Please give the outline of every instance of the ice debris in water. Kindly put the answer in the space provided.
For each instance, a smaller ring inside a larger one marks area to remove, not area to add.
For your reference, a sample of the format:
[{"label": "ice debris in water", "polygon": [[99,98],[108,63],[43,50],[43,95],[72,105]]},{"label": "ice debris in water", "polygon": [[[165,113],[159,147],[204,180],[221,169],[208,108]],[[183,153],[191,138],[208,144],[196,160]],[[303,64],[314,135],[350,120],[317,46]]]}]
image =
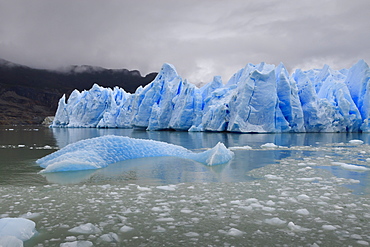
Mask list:
[{"label": "ice debris in water", "polygon": [[63,148],[36,161],[44,170],[41,172],[55,172],[81,170],[96,169],[105,167],[110,164],[125,160],[145,157],[172,156],[193,160],[210,166],[227,163],[233,158],[233,152],[227,149],[224,144],[219,143],[213,148],[200,153],[195,153],[183,147],[158,141],[138,139],[120,136],[111,136],[103,136],[84,140],[73,143]]},{"label": "ice debris in water", "polygon": [[[313,146],[291,147],[291,156],[281,157],[273,164],[249,171],[247,175],[257,179],[234,183],[182,183],[173,185],[169,184],[145,184],[141,185],[123,182],[108,184],[94,184],[27,186],[2,186],[0,192],[1,209],[0,217],[16,217],[29,213],[40,215],[33,219],[41,233],[32,237],[33,246],[164,246],[297,246],[370,246],[370,224],[366,224],[370,219],[370,201],[368,187],[359,185],[361,194],[353,194],[353,186],[357,186],[360,180],[366,182],[368,171],[341,170],[342,174],[350,173],[352,178],[337,177],[321,167],[328,166],[342,167],[331,163],[336,162],[345,164],[368,165],[366,158],[370,157],[369,149],[369,145],[355,145],[348,143],[336,143],[318,147]],[[68,230],[84,228],[86,233],[72,232]],[[14,237],[6,237],[5,241],[13,241]],[[95,227],[100,230],[89,231]],[[304,155],[309,150],[310,156]],[[12,246],[17,246],[14,241]],[[334,171],[339,169],[328,169]]]},{"label": "ice debris in water", "polygon": [[248,64],[233,75],[227,83],[223,84],[220,76],[215,76],[211,82],[199,88],[180,77],[172,64],[164,64],[155,79],[144,87],[139,87],[133,95],[120,88],[103,88],[95,84],[90,90],[81,92],[77,90],[73,91],[67,101],[64,95],[60,100],[52,127],[135,127],[156,130],[170,129],[192,131],[222,131],[250,133],[263,132],[370,132],[369,87],[369,66],[364,60],[360,60],[349,69],[335,70],[326,65],[321,69],[314,69],[306,71],[298,69],[291,75],[282,63],[277,66],[264,63],[256,64]]},{"label": "ice debris in water", "polygon": [[[265,246],[288,245],[292,243],[296,246],[352,246],[369,243],[370,225],[363,223],[370,219],[370,202],[368,196],[357,197],[341,186],[352,181],[331,176],[330,173],[316,169],[304,169],[297,165],[297,160],[287,158],[276,164],[270,165],[250,171],[248,175],[261,179],[237,183],[184,183],[158,188],[160,185],[145,185],[145,187],[127,183],[109,184],[72,185],[64,186],[4,187],[0,192],[0,198],[4,199],[1,205],[3,211],[10,215],[26,212],[42,213],[37,220],[37,227],[43,230],[43,235],[33,242],[47,246],[108,246],[144,246],[150,242],[151,246],[166,245],[170,246],[189,245],[189,241],[196,246],[251,246],[258,245]],[[314,182],[307,180],[297,180],[296,177],[321,178]],[[266,174],[284,178],[280,180],[267,179]],[[175,192],[161,188],[176,188]],[[23,203],[15,204],[16,200]],[[55,239],[55,232],[59,237]]]}]

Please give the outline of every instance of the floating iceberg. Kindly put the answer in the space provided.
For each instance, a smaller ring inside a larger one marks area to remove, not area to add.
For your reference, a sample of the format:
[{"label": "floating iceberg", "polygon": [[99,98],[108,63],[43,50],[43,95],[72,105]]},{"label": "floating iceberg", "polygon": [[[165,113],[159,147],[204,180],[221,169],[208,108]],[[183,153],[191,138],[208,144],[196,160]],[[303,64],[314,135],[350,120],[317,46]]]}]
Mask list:
[{"label": "floating iceberg", "polygon": [[125,160],[146,157],[173,156],[193,160],[211,166],[226,163],[231,160],[233,156],[233,152],[227,149],[224,144],[219,143],[211,149],[200,153],[195,153],[187,149],[180,146],[152,140],[135,139],[127,137],[108,135],[84,140],[70,144],[63,148],[36,161],[44,169],[40,172],[56,172],[82,170],[97,169],[105,167],[110,164]]},{"label": "floating iceberg", "polygon": [[55,118],[51,127],[58,127],[143,128],[149,130],[164,130],[169,129],[189,131],[223,131],[247,133],[276,132],[370,132],[370,70],[365,61],[361,60],[350,69],[334,70],[327,65],[322,68],[305,71],[298,69],[290,76],[282,63],[277,66],[261,63],[256,65],[250,64],[235,73],[224,86],[219,76],[215,76],[213,81],[199,88],[180,77],[173,66],[169,64],[164,64],[157,76],[152,82],[144,87],[139,87],[134,94],[127,93],[122,89],[117,87],[113,89],[105,88],[95,85],[88,91],[79,92],[75,89],[66,102],[65,95],[60,99]]},{"label": "floating iceberg", "polygon": [[28,240],[35,235],[36,231],[35,227],[36,223],[28,219],[20,218],[0,218],[0,246],[23,246],[23,241]]}]

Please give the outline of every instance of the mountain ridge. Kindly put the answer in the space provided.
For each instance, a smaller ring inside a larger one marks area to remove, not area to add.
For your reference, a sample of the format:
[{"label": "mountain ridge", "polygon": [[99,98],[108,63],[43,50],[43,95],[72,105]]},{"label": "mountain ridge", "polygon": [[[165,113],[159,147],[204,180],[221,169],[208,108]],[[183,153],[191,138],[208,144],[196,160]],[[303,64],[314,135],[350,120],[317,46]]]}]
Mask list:
[{"label": "mountain ridge", "polygon": [[118,86],[122,88],[126,91],[132,93],[140,86],[144,86],[151,82],[158,73],[153,72],[141,77],[139,70],[115,69],[108,69],[100,67],[85,65],[80,66],[74,65],[67,67],[63,70],[56,70],[38,69],[14,63],[0,58],[0,125],[16,125],[39,124],[48,116],[54,115],[59,101],[63,94],[69,95],[75,89],[80,91],[90,89],[94,83],[112,88]]}]

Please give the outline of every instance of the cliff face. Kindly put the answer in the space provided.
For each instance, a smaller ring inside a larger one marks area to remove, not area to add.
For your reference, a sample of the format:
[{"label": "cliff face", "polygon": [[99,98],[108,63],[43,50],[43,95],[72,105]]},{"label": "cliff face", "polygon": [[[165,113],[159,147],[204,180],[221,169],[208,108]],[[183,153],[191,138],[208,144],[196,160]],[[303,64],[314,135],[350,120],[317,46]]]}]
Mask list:
[{"label": "cliff face", "polygon": [[115,70],[86,66],[72,66],[63,72],[35,69],[20,65],[14,64],[8,61],[0,59],[0,125],[9,125],[40,124],[46,116],[50,116],[54,115],[57,107],[58,101],[63,94],[69,95],[74,89],[83,90],[90,89],[94,83],[107,87],[119,86],[129,92],[133,93],[140,85],[144,86],[154,79],[157,73],[150,73],[144,77],[137,71],[129,71],[125,69]]}]

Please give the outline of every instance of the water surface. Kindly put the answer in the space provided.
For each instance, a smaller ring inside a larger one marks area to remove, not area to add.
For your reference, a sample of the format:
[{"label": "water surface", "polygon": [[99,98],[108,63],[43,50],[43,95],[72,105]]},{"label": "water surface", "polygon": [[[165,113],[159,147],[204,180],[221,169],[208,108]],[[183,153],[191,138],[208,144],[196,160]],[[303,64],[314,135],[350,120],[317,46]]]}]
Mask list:
[{"label": "water surface", "polygon": [[[197,133],[162,131],[150,132],[128,129],[51,129],[39,126],[26,127],[0,127],[0,217],[26,217],[36,222],[37,236],[25,242],[25,246],[58,246],[63,243],[91,243],[97,246],[264,246],[358,246],[370,244],[370,199],[369,170],[360,170],[370,168],[370,135],[333,133],[271,134]],[[103,169],[77,172],[52,173],[44,175],[37,174],[42,169],[35,164],[36,160],[69,144],[84,139],[108,134],[121,135],[136,138],[159,140],[182,146],[196,152],[212,147],[220,141],[230,148],[234,148],[235,157],[230,163],[218,166],[210,167],[188,160],[171,157],[144,158],[119,162]],[[363,144],[349,142],[354,139],[363,140]],[[75,231],[76,227],[87,231],[83,233]]]}]

